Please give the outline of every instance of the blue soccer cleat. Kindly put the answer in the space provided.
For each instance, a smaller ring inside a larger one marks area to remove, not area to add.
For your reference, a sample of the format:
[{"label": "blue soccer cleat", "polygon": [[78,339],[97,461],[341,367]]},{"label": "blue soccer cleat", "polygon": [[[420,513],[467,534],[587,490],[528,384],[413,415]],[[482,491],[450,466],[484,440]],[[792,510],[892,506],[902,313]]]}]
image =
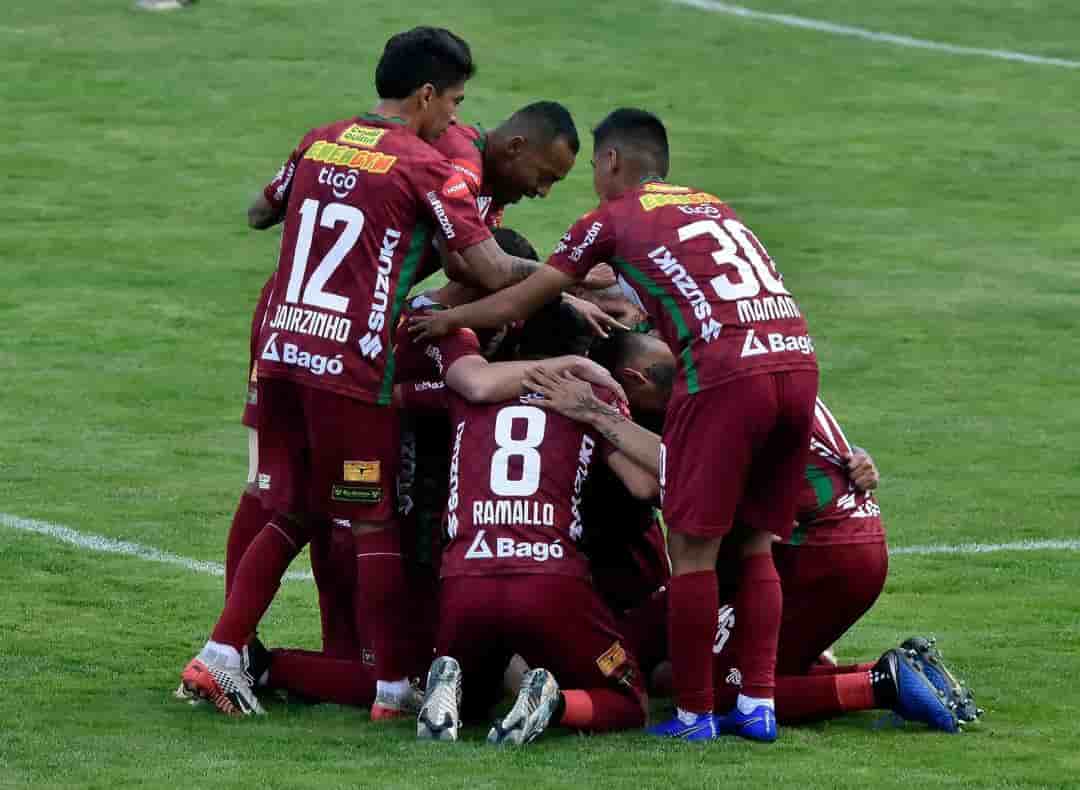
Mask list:
[{"label": "blue soccer cleat", "polygon": [[759,705],[751,712],[747,714],[742,713],[737,707],[725,716],[717,718],[717,726],[720,734],[731,734],[751,740],[768,743],[774,742],[777,738],[778,732],[775,711],[765,705]]},{"label": "blue soccer cleat", "polygon": [[932,728],[951,733],[959,732],[959,722],[954,707],[950,706],[947,696],[938,690],[916,660],[916,651],[896,648],[885,652],[874,668],[874,672],[887,673],[895,679],[896,698],[893,709],[903,720],[923,722]]},{"label": "blue soccer cleat", "polygon": [[646,729],[647,734],[665,737],[677,738],[689,741],[711,740],[716,737],[718,733],[716,717],[710,713],[704,714],[678,713],[669,720]]},{"label": "blue soccer cleat", "polygon": [[901,643],[901,649],[909,652],[914,651],[914,659],[934,686],[945,696],[948,704],[955,705],[955,712],[961,724],[975,722],[984,712],[976,706],[972,690],[958,680],[945,664],[940,652],[936,647],[936,640],[919,637],[912,637]]}]

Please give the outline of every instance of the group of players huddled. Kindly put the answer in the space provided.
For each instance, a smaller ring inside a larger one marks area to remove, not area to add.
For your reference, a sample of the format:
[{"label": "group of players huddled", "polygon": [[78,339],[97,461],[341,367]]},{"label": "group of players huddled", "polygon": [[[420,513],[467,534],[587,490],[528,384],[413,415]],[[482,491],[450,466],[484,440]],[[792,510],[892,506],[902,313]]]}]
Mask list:
[{"label": "group of players huddled", "polygon": [[[283,226],[280,259],[260,298],[252,329],[248,405],[252,467],[227,540],[225,606],[203,650],[184,668],[177,696],[236,716],[261,713],[260,690],[280,689],[304,699],[370,707],[372,720],[416,717],[418,737],[456,741],[462,721],[489,720],[509,685],[517,699],[489,730],[491,743],[529,743],[551,725],[595,732],[645,727],[649,694],[673,696],[674,715],[648,732],[696,741],[732,734],[764,742],[777,738],[777,721],[795,723],[878,707],[949,733],[981,714],[929,639],[913,638],[869,663],[837,665],[829,649],[872,605],[886,582],[888,555],[871,456],[851,444],[818,394],[818,366],[804,316],[762,243],[725,203],[709,192],[668,181],[669,142],[662,120],[642,109],[615,109],[593,130],[593,182],[601,204],[571,225],[544,266],[526,239],[501,225],[505,207],[525,197],[543,197],[571,171],[581,144],[565,107],[549,100],[529,104],[491,131],[458,123],[457,110],[475,68],[468,43],[444,29],[419,27],[390,38],[377,65],[373,111],[310,130],[247,212],[252,228]],[[266,649],[254,633],[288,566],[308,545],[322,619],[323,650]],[[414,284],[441,268],[450,282],[409,300]]]}]

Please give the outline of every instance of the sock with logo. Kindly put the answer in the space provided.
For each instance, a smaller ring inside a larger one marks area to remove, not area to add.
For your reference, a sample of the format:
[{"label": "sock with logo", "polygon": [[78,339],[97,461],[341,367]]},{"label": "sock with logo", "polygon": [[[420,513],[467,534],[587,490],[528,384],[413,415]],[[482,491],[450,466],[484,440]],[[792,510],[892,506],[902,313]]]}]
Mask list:
[{"label": "sock with logo", "polygon": [[718,586],[715,571],[708,570],[671,577],[668,593],[669,608],[668,629],[668,640],[671,656],[675,703],[683,711],[695,713],[711,713],[713,709],[713,646],[716,629],[718,605]]},{"label": "sock with logo", "polygon": [[375,695],[375,683],[372,667],[364,665],[361,661],[329,657],[321,653],[299,650],[273,649],[267,684],[270,688],[283,689],[312,701],[364,707],[371,706]]},{"label": "sock with logo", "polygon": [[236,572],[244,553],[255,538],[272,517],[272,512],[263,507],[259,497],[245,489],[240,499],[231,524],[227,539],[225,569],[225,596],[228,597]]},{"label": "sock with logo", "polygon": [[849,674],[859,672],[867,672],[874,668],[875,662],[868,662],[864,663],[841,665],[813,664],[809,669],[807,674],[812,675],[828,675]]},{"label": "sock with logo", "polygon": [[407,677],[411,661],[411,629],[408,622],[409,604],[409,592],[401,549],[400,532],[395,524],[379,530],[353,535],[356,563],[356,584],[354,590],[354,616],[357,630],[366,627],[375,651],[376,678],[393,682]]},{"label": "sock with logo", "polygon": [[289,564],[308,541],[307,531],[292,522],[276,516],[262,529],[244,554],[239,564],[222,613],[212,633],[212,641],[231,645],[239,651],[245,646],[271,603]]},{"label": "sock with logo", "polygon": [[738,651],[739,667],[742,674],[741,694],[752,698],[773,699],[775,686],[775,671],[783,604],[780,579],[774,564],[771,552],[761,552],[743,558],[739,585],[735,601],[739,629]]}]

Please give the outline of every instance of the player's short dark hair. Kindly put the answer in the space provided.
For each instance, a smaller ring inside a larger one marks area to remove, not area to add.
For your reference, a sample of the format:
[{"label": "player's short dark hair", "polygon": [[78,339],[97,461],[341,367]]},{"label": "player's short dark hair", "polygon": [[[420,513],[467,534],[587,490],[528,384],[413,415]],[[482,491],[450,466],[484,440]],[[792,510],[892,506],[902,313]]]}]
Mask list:
[{"label": "player's short dark hair", "polygon": [[525,321],[515,340],[515,356],[519,359],[541,359],[565,355],[583,355],[587,353],[592,341],[592,333],[583,316],[575,309],[560,298],[547,304]]},{"label": "player's short dark hair", "polygon": [[614,329],[610,331],[607,338],[597,340],[590,349],[589,356],[596,362],[614,373],[622,368],[630,366],[636,355],[647,350],[647,336],[639,332],[627,330]]},{"label": "player's short dark hair", "polygon": [[535,261],[539,261],[539,255],[531,244],[523,235],[508,227],[499,227],[492,231],[495,241],[504,252],[517,257]]},{"label": "player's short dark hair", "polygon": [[613,111],[593,129],[594,149],[598,149],[604,144],[614,144],[623,149],[626,153],[647,159],[650,169],[656,170],[656,175],[666,178],[669,167],[669,149],[666,129],[663,123],[656,115],[643,110],[631,108],[621,108]]},{"label": "player's short dark hair", "polygon": [[512,132],[519,131],[525,134],[530,140],[541,145],[550,145],[560,138],[564,138],[572,152],[576,155],[580,149],[580,141],[577,129],[570,112],[564,105],[553,101],[538,101],[517,110],[506,122],[505,126]]},{"label": "player's short dark hair", "polygon": [[376,69],[375,84],[379,97],[385,99],[404,99],[425,84],[431,83],[440,94],[450,87],[465,82],[475,74],[476,69],[468,43],[445,28],[422,26],[392,36],[387,42]]}]

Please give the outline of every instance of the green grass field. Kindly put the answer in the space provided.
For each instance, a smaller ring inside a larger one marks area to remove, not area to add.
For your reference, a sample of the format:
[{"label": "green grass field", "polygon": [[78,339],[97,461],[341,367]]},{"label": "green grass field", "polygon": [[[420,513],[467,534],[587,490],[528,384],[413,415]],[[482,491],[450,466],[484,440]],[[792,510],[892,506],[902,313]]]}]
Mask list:
[{"label": "green grass field", "polygon": [[[672,176],[726,196],[769,247],[810,320],[822,363],[823,394],[853,440],[870,448],[883,471],[882,502],[894,547],[1077,538],[1080,350],[1080,221],[1072,194],[1079,171],[1080,70],[949,55],[833,36],[646,0],[411,3],[206,0],[188,13],[139,15],[126,0],[8,0],[0,29],[0,377],[0,511],[217,562],[246,468],[246,440],[240,422],[251,307],[276,258],[277,234],[247,231],[245,205],[309,127],[370,108],[374,60],[388,34],[419,23],[448,25],[469,39],[480,64],[462,115],[490,125],[531,99],[556,98],[571,107],[583,132],[618,104],[652,108],[668,121],[674,150]],[[361,710],[276,705],[263,720],[233,722],[171,700],[180,669],[204,639],[221,602],[221,579],[131,557],[96,553],[10,527],[0,525],[0,785],[47,787],[719,787],[1063,787],[1080,785],[1076,714],[1080,701],[1080,557],[1075,550],[896,556],[883,600],[838,646],[842,657],[869,659],[911,632],[932,632],[978,693],[986,718],[960,737],[880,727],[872,713],[783,732],[772,748],[729,739],[696,747],[630,735],[589,738],[553,733],[525,752],[492,752],[477,731],[450,749],[414,743],[410,725],[372,726]],[[1060,0],[745,0],[757,8],[967,45],[1080,59],[1080,6]],[[578,167],[551,199],[513,208],[507,219],[544,251],[592,203],[587,140]],[[315,645],[319,626],[312,585],[287,583],[261,629],[270,643]]]}]

